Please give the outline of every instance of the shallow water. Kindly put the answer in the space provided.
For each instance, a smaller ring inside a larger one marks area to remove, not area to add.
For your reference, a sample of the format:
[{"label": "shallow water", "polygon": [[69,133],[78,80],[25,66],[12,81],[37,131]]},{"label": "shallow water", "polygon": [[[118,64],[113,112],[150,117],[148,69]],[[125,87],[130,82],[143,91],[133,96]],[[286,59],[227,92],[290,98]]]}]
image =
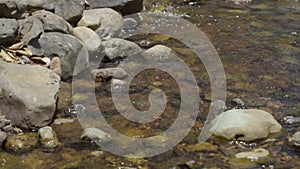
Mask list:
[{"label": "shallow water", "polygon": [[[294,1],[255,1],[251,4],[247,4],[240,6],[229,4],[224,1],[211,0],[207,1],[195,1],[147,0],[145,4],[145,11],[158,11],[169,12],[181,16],[197,26],[207,35],[219,54],[225,70],[227,81],[227,104],[229,108],[235,107],[230,100],[234,98],[240,98],[245,102],[245,106],[249,108],[260,108],[272,113],[277,120],[282,124],[285,130],[279,135],[271,135],[271,139],[248,143],[223,140],[219,138],[210,139],[204,144],[197,145],[199,135],[209,107],[211,94],[208,76],[203,65],[193,52],[179,42],[173,39],[155,35],[135,37],[131,39],[140,44],[146,44],[145,48],[158,44],[163,44],[173,48],[191,69],[195,75],[199,88],[199,95],[201,96],[199,116],[194,126],[188,136],[176,146],[170,150],[158,156],[143,159],[123,158],[104,151],[99,147],[89,141],[79,140],[82,130],[80,124],[76,121],[75,123],[59,125],[52,124],[58,135],[59,140],[63,143],[62,147],[51,153],[45,152],[39,147],[33,151],[21,154],[17,154],[10,152],[0,152],[0,168],[115,168],[122,167],[149,168],[177,168],[181,169],[196,168],[298,168],[300,164],[300,149],[287,145],[287,137],[292,133],[299,130],[300,124],[286,124],[282,118],[288,115],[300,117],[300,2]],[[155,86],[163,90],[168,98],[168,104],[161,118],[150,123],[144,124],[133,123],[121,116],[114,107],[110,95],[110,83],[104,83],[96,86],[98,104],[109,124],[122,133],[128,136],[147,137],[161,133],[171,125],[177,116],[180,105],[180,94],[176,82],[166,73],[156,70],[151,70],[140,73],[131,84],[131,99],[134,106],[141,111],[149,109],[148,95]],[[249,161],[238,161],[232,158],[238,152],[247,151],[252,148],[265,148],[269,150],[273,158],[256,164]],[[82,90],[95,87],[87,85],[83,81],[78,83],[82,86]],[[87,96],[79,96],[84,101]]]}]

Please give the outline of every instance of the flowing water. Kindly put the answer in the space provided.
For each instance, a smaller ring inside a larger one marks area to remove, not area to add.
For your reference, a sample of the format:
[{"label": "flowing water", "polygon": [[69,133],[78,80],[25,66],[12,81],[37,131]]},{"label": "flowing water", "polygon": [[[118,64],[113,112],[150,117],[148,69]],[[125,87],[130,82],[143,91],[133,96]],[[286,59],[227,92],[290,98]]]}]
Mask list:
[{"label": "flowing water", "polygon": [[[262,109],[272,113],[277,120],[283,125],[284,131],[278,135],[271,135],[270,139],[247,143],[235,141],[229,141],[218,138],[211,138],[205,143],[197,144],[199,135],[209,108],[211,95],[209,79],[205,69],[201,62],[191,50],[178,41],[169,37],[158,35],[143,35],[130,38],[145,48],[160,44],[169,46],[181,57],[193,72],[197,81],[201,98],[199,115],[195,124],[189,134],[176,146],[170,150],[160,155],[143,159],[125,158],[117,156],[105,151],[89,141],[79,139],[82,131],[79,121],[60,125],[51,125],[55,130],[62,145],[58,150],[49,153],[38,147],[32,151],[21,154],[17,154],[10,152],[0,152],[0,168],[66,168],[70,169],[81,168],[120,168],[124,167],[141,168],[175,169],[220,168],[298,168],[300,164],[300,149],[287,144],[287,138],[293,133],[300,130],[300,123],[288,124],[283,120],[286,115],[300,117],[300,2],[295,0],[261,1],[257,0],[249,4],[238,5],[224,1],[211,0],[203,1],[186,0],[182,1],[162,0],[145,0],[145,11],[153,11],[166,12],[178,15],[194,24],[206,34],[217,51],[225,69],[227,84],[227,105],[230,109],[235,105],[230,101],[234,98],[241,98],[245,103],[245,107]],[[157,70],[148,70],[141,73],[131,82],[130,95],[133,105],[139,110],[147,110],[150,106],[148,100],[149,93],[153,88],[158,87],[163,90],[168,98],[168,104],[161,118],[150,123],[142,124],[133,123],[121,116],[114,107],[110,94],[110,82],[97,84],[96,88],[98,104],[103,112],[108,123],[120,132],[128,136],[147,137],[161,133],[169,127],[177,117],[181,99],[178,86],[174,80],[167,73]],[[237,160],[233,158],[237,152],[248,151],[252,148],[267,148],[271,154],[271,158],[264,161],[254,162],[247,160]],[[83,81],[78,81],[82,89],[94,87],[87,84]],[[84,100],[89,96],[77,96]]]}]

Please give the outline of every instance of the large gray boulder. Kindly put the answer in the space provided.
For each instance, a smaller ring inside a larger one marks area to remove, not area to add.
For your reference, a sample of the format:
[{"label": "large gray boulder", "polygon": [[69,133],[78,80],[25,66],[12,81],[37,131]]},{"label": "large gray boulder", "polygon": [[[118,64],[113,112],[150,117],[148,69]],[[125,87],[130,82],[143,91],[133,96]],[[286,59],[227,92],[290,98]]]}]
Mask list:
[{"label": "large gray boulder", "polygon": [[48,11],[42,10],[38,10],[40,11],[33,12],[32,15],[42,21],[44,31],[52,31],[65,33],[69,34],[72,33],[73,27],[66,21],[60,16],[54,14],[54,13]]},{"label": "large gray boulder", "polygon": [[14,19],[8,19],[0,18],[0,45],[5,45],[6,43],[10,43],[14,41],[17,35],[17,32],[19,25],[18,21]]},{"label": "large gray boulder", "polygon": [[58,0],[55,6],[55,14],[56,14],[62,17],[68,21],[71,22],[75,22],[79,20],[82,15],[83,12],[85,8],[85,0]]},{"label": "large gray boulder", "polygon": [[26,45],[33,39],[34,39],[41,35],[44,31],[43,25],[42,21],[37,18],[38,17],[31,16],[23,20],[18,20],[19,22],[19,33],[23,35],[22,40]]},{"label": "large gray boulder", "polygon": [[101,40],[99,36],[91,29],[87,27],[77,27],[73,29],[73,35],[77,38],[82,41],[82,42],[89,52],[90,53],[94,53],[98,51],[101,47]]},{"label": "large gray boulder", "polygon": [[143,8],[143,0],[86,0],[87,3],[93,8],[102,8],[107,7],[114,8],[118,10],[122,11],[123,14],[130,14],[140,12]]},{"label": "large gray boulder", "polygon": [[21,65],[9,63],[0,60],[0,114],[4,116],[11,121],[11,123],[23,129],[34,129],[48,125],[51,122],[56,109],[56,103],[57,99],[56,96],[59,90],[59,86],[60,80],[59,76],[52,71],[44,67],[36,65]]},{"label": "large gray boulder", "polygon": [[112,9],[108,8],[97,8],[99,9],[95,9],[85,10],[82,17],[78,23],[78,26],[82,26],[92,28],[90,29],[96,30],[96,33],[100,36],[101,40],[104,39],[108,39],[111,37],[115,37],[119,35],[120,34],[123,27],[123,22],[122,15],[120,14],[116,11]]},{"label": "large gray boulder", "polygon": [[[89,62],[89,56],[88,52],[86,48],[80,40],[76,38],[71,35],[57,32],[46,32],[48,33],[43,33],[37,43],[38,43],[38,49],[42,50],[42,54],[50,58],[59,57],[61,62],[62,76],[63,79],[67,79],[71,77],[80,73],[88,68]],[[76,69],[74,69],[77,58],[79,63],[76,67]]]},{"label": "large gray boulder", "polygon": [[213,126],[210,130],[214,135],[224,137],[227,139],[236,139],[240,140],[249,141],[265,138],[267,138],[270,133],[276,133],[281,131],[282,127],[274,118],[271,114],[265,111],[256,109],[233,109],[222,113],[219,115],[211,122]]}]

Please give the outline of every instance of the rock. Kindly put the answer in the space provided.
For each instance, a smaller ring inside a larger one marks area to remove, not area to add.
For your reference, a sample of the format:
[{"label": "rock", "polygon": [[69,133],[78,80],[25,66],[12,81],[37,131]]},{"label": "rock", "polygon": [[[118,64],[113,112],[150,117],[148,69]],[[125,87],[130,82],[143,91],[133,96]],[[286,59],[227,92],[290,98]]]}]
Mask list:
[{"label": "rock", "polygon": [[50,70],[54,71],[54,72],[60,76],[62,75],[62,71],[60,58],[58,57],[53,57],[50,63]]},{"label": "rock", "polygon": [[56,0],[13,0],[15,1],[9,0],[1,0],[0,3],[0,17],[17,18],[22,18],[24,17],[24,13],[25,11],[29,11],[34,8],[35,9],[43,9],[52,10],[54,9],[54,5]]},{"label": "rock", "polygon": [[69,112],[69,108],[72,104],[72,87],[70,83],[68,83],[61,81],[60,89],[58,93],[57,111],[59,114],[67,112],[67,113]]},{"label": "rock", "polygon": [[123,15],[127,15],[137,13],[143,10],[144,6],[143,5],[143,0],[129,0],[120,10]]},{"label": "rock", "polygon": [[100,0],[86,0],[87,3],[93,8],[97,8],[112,7],[122,11],[122,13],[126,14],[130,14],[140,12],[143,8],[143,0]]},{"label": "rock", "polygon": [[0,60],[0,86],[1,90],[0,109],[0,114],[4,116],[11,121],[11,123],[23,129],[34,129],[48,125],[51,121],[56,109],[56,94],[58,93],[60,80],[59,76],[50,70],[41,66],[35,65],[22,65],[6,63]]},{"label": "rock", "polygon": [[64,18],[66,20],[70,22],[77,22],[80,18],[81,17],[83,12],[85,8],[85,1],[83,0],[59,0],[56,2],[55,9],[55,14],[60,16]]},{"label": "rock", "polygon": [[102,69],[96,69],[92,70],[91,75],[92,73],[92,78],[96,81],[101,81],[106,80],[110,78],[123,79],[127,77],[128,76],[127,71],[126,73],[123,69],[119,68],[104,68]]},{"label": "rock", "polygon": [[236,98],[232,99],[232,102],[239,106],[244,106],[245,105],[243,101],[239,98]]},{"label": "rock", "polygon": [[57,32],[67,33],[68,34],[72,33],[73,28],[72,27],[70,24],[61,17],[52,13],[52,12],[47,11],[43,10],[38,10],[40,11],[33,12],[32,15],[39,19],[43,24],[44,31]]},{"label": "rock", "polygon": [[36,38],[41,35],[44,31],[43,24],[39,19],[33,16],[31,16],[23,20],[19,20],[20,24],[19,31],[19,33],[23,35],[22,42],[23,40],[24,44],[28,44],[31,40]]},{"label": "rock", "polygon": [[18,6],[18,1],[11,1],[5,0],[1,0],[0,3],[0,17],[15,18],[21,18],[23,14],[24,13],[26,8],[22,7],[21,9],[19,5]]},{"label": "rock", "polygon": [[293,134],[293,135],[289,140],[290,143],[295,146],[299,146],[300,148],[300,132],[297,132]]},{"label": "rock", "polygon": [[55,148],[60,145],[59,144],[57,136],[55,132],[50,126],[47,126],[43,127],[38,130],[39,140],[41,144],[44,148],[51,149]]},{"label": "rock", "polygon": [[238,153],[234,156],[238,159],[242,159],[243,158],[253,160],[258,160],[260,158],[264,158],[268,156],[269,156],[269,152],[265,149],[261,148],[259,149],[254,149],[253,151],[243,152]]},{"label": "rock", "polygon": [[300,117],[289,116],[285,116],[283,119],[283,121],[287,124],[296,124],[300,123]]},{"label": "rock", "polygon": [[0,147],[5,140],[6,140],[7,136],[6,132],[0,131]]},{"label": "rock", "polygon": [[11,135],[7,137],[7,140],[5,146],[6,149],[16,152],[22,152],[27,151],[31,149],[35,146],[37,145],[38,141],[36,133],[30,132],[31,133],[26,133],[15,135]]},{"label": "rock", "polygon": [[81,139],[88,138],[94,141],[108,141],[110,137],[108,134],[101,130],[97,128],[88,128],[84,129],[84,130],[80,138]]},{"label": "rock", "polygon": [[56,0],[18,0],[17,3],[19,7],[19,8],[26,7],[27,10],[29,10],[33,8],[38,8],[42,9],[53,10],[56,2]]},{"label": "rock", "polygon": [[131,18],[127,18],[123,19],[123,29],[125,30],[129,30],[137,27],[138,25],[137,21],[135,19]]},{"label": "rock", "polygon": [[7,45],[11,43],[13,43],[17,36],[17,32],[19,25],[18,21],[14,19],[8,19],[0,18],[0,45]]},{"label": "rock", "polygon": [[171,60],[175,57],[177,57],[174,51],[170,48],[163,45],[156,45],[146,50],[142,53],[143,57],[148,60],[152,60],[156,62],[161,62],[161,63],[170,61]]},{"label": "rock", "polygon": [[[0,129],[2,129],[6,126],[10,124],[10,120],[6,119],[5,116],[0,116]],[[2,96],[2,90],[0,87],[0,96]]]},{"label": "rock", "polygon": [[[89,57],[87,49],[84,47],[80,40],[70,35],[57,32],[49,32],[41,35],[40,39],[38,40],[39,48],[43,50],[43,54],[48,57],[51,58],[55,57],[59,57],[61,62],[62,76],[63,79],[67,79],[81,72],[87,68],[88,68],[89,61]],[[77,65],[76,70],[74,70],[75,64],[77,59],[79,59],[78,62],[81,65]]]},{"label": "rock", "polygon": [[61,118],[57,119],[55,119],[53,123],[57,125],[68,123],[71,123],[75,121],[75,119]]},{"label": "rock", "polygon": [[101,41],[99,37],[92,29],[85,27],[76,27],[75,29],[74,27],[73,34],[74,36],[83,42],[84,46],[86,47],[89,52],[89,53],[93,53],[98,51],[100,49],[101,45]]},{"label": "rock", "polygon": [[123,25],[122,19],[122,15],[119,14],[119,13],[112,9],[108,8],[98,8],[100,9],[95,9],[85,10],[81,19],[78,23],[78,26],[83,26],[88,27],[94,30],[96,30],[96,33],[100,36],[101,40],[104,39],[109,39],[110,37],[114,37],[119,35],[122,29],[122,23]]},{"label": "rock", "polygon": [[137,54],[143,50],[135,43],[130,41],[129,41],[117,38],[113,38],[103,43],[104,47],[105,47],[104,52],[107,57],[111,60],[114,60],[120,58],[124,58],[132,55]]},{"label": "rock", "polygon": [[282,127],[274,118],[270,113],[261,110],[255,109],[235,109],[224,112],[216,117],[212,122],[213,127],[209,130],[215,135],[224,137],[227,139],[233,139],[235,138],[239,140],[250,141],[264,138],[268,137],[269,133],[276,133],[281,131]]}]

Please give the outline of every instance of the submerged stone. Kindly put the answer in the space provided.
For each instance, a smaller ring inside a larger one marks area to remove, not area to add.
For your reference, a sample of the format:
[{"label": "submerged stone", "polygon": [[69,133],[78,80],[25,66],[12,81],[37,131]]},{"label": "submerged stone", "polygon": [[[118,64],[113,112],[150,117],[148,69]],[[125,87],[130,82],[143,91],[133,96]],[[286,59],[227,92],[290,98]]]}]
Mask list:
[{"label": "submerged stone", "polygon": [[37,145],[38,141],[36,133],[31,132],[29,133],[24,133],[16,135],[11,135],[7,137],[7,140],[5,146],[6,149],[16,152],[22,152],[27,151],[31,149],[35,146]]}]

